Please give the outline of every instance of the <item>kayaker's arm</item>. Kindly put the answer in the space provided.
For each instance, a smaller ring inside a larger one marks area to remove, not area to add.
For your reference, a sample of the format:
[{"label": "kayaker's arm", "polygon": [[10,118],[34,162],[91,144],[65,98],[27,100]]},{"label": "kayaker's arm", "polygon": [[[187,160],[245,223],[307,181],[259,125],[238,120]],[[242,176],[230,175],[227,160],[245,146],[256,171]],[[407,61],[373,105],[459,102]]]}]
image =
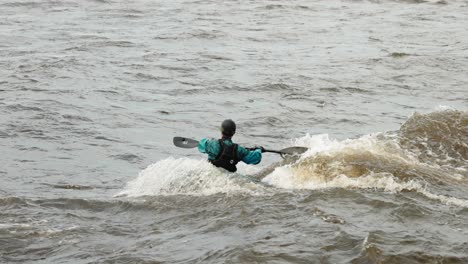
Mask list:
[{"label": "kayaker's arm", "polygon": [[206,151],[207,143],[208,139],[206,138],[204,138],[200,140],[198,146],[198,148],[199,152],[203,153],[207,153]]},{"label": "kayaker's arm", "polygon": [[260,148],[258,148],[254,150],[248,150],[245,148],[241,146],[238,147],[239,156],[243,162],[247,164],[251,164],[255,165],[261,162],[262,156],[262,149]]}]

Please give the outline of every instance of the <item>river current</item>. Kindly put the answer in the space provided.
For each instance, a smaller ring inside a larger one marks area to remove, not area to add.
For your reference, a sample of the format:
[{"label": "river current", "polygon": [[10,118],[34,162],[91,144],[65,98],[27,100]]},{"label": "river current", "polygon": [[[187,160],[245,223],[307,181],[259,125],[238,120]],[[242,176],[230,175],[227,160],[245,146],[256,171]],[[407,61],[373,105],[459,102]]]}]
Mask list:
[{"label": "river current", "polygon": [[[199,1],[25,0],[0,0],[0,263],[468,263],[468,43],[468,1],[457,0],[378,0],[366,1],[336,0]],[[219,124],[228,117],[236,121],[238,129],[233,141],[246,146],[260,145],[275,150],[298,145],[310,148],[303,155],[283,160],[278,154],[266,153],[258,166],[240,164],[237,174],[213,167],[197,149],[180,149],[171,144],[174,135],[192,138],[219,137]]]}]

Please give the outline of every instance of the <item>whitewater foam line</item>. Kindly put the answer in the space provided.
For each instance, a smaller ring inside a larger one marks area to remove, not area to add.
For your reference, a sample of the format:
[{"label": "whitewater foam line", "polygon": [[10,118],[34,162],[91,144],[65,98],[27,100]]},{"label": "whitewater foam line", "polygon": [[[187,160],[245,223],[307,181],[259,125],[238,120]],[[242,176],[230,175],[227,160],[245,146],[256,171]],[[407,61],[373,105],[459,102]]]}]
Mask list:
[{"label": "whitewater foam line", "polygon": [[343,175],[344,176],[339,177],[337,183],[333,183],[334,187],[349,187],[371,189],[373,188],[378,189],[382,189],[387,192],[396,193],[406,190],[411,191],[415,191],[422,194],[428,198],[433,200],[437,200],[447,205],[453,205],[468,208],[468,200],[442,195],[432,193],[428,190],[426,186],[417,181],[411,180],[407,182],[401,182],[393,176],[389,176],[381,178],[373,179],[376,175],[370,175],[366,177],[362,178],[355,179],[351,179]]},{"label": "whitewater foam line", "polygon": [[391,156],[392,158],[400,160],[407,163],[419,163],[417,157],[413,154],[401,148],[395,137],[389,135],[385,135],[382,133],[375,133],[373,134],[367,134],[355,139],[346,139],[341,141],[336,139],[330,139],[328,134],[311,135],[307,134],[303,137],[295,139],[292,143],[294,145],[308,147],[308,151],[303,154],[299,160],[301,161],[320,153],[329,153],[334,154],[345,151],[364,151],[376,153],[380,153]]},{"label": "whitewater foam line", "polygon": [[363,189],[377,189],[392,193],[399,193],[403,191],[415,191],[433,200],[437,200],[445,204],[468,208],[468,200],[431,193],[424,185],[417,181],[413,180],[406,182],[402,182],[393,176],[389,175],[375,174],[371,174],[366,176],[355,178],[351,178],[344,175],[340,175],[328,182],[322,182],[310,180],[305,182],[303,182],[292,179],[294,176],[289,172],[287,167],[280,167],[275,172],[263,179],[264,183],[281,188],[292,189],[308,189],[315,190],[333,188],[343,188],[348,189],[352,188]]},{"label": "whitewater foam line", "polygon": [[468,208],[468,200],[451,197],[443,195],[439,195],[431,193],[425,190],[418,190],[418,191],[427,197],[434,200],[438,200],[447,205],[453,205],[461,207]]}]

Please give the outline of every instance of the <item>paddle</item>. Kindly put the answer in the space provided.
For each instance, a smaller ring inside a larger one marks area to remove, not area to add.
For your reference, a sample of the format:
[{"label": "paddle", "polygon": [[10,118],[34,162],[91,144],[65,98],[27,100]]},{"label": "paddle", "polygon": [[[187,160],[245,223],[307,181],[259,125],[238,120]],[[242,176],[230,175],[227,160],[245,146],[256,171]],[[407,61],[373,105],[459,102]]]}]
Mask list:
[{"label": "paddle", "polygon": [[[274,150],[264,149],[263,153],[264,152],[267,152],[279,154],[284,155],[296,155],[301,154],[307,151],[309,149],[305,147],[289,147],[279,150]],[[174,137],[173,140],[174,145],[181,148],[194,148],[198,146],[198,141],[193,139],[181,137]],[[246,148],[250,150],[256,149],[254,148]]]},{"label": "paddle", "polygon": [[197,140],[189,139],[191,138],[178,137],[174,137],[173,140],[174,145],[181,148],[193,148],[197,147],[199,142]]}]

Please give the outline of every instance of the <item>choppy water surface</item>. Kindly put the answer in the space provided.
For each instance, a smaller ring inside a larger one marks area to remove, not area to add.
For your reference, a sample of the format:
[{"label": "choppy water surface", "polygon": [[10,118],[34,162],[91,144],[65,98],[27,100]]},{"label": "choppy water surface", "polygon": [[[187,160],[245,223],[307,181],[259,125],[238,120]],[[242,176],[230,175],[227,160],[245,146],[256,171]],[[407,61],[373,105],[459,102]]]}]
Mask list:
[{"label": "choppy water surface", "polygon": [[[468,263],[468,36],[468,5],[466,1],[185,1],[32,1],[2,0],[0,8],[0,263]],[[260,166],[241,165],[237,174],[229,174],[211,166],[195,149],[178,149],[172,145],[172,136],[218,137],[217,125],[227,117],[238,122],[237,142],[279,149],[295,145],[311,148],[295,160],[283,161],[273,154],[265,154]]]}]

